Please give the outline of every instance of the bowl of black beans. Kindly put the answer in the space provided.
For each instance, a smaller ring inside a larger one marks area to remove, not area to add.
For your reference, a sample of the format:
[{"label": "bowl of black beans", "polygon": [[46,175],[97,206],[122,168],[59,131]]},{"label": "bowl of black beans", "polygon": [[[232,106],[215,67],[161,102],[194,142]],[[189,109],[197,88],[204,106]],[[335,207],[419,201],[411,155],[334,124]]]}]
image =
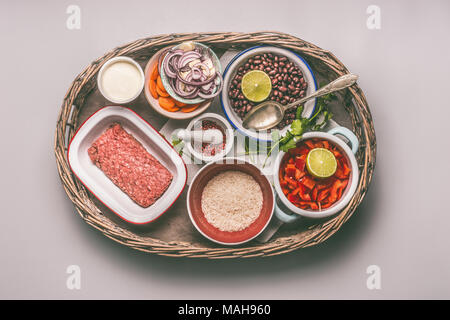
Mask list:
[{"label": "bowl of black beans", "polygon": [[[224,79],[224,85],[220,98],[223,110],[226,116],[234,128],[245,135],[260,140],[271,141],[271,130],[263,131],[248,130],[242,126],[242,120],[251,109],[263,101],[252,101],[246,97],[242,89],[242,80],[247,73],[253,70],[258,70],[264,72],[270,78],[271,84],[271,88],[270,93],[264,101],[271,100],[276,101],[284,105],[291,103],[304,97],[312,93],[317,90],[317,85],[315,77],[311,69],[305,60],[299,55],[291,51],[281,48],[269,46],[258,46],[243,51],[236,56],[227,66],[223,75]],[[278,129],[282,135],[287,131],[290,125],[295,118],[296,108],[291,108],[286,113],[284,118],[278,126],[272,129]],[[312,115],[316,104],[316,99],[311,99],[304,104],[303,116],[308,117]]]}]

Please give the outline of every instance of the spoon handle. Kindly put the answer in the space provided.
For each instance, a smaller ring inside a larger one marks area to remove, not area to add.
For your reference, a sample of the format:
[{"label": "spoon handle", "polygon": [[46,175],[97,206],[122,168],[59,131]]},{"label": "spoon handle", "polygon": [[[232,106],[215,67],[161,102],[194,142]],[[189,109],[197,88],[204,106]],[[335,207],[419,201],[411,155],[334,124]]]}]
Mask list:
[{"label": "spoon handle", "polygon": [[285,110],[299,105],[313,98],[319,97],[348,87],[354,84],[358,80],[358,76],[354,74],[345,74],[314,92],[310,95],[296,101],[285,106],[284,107]]}]

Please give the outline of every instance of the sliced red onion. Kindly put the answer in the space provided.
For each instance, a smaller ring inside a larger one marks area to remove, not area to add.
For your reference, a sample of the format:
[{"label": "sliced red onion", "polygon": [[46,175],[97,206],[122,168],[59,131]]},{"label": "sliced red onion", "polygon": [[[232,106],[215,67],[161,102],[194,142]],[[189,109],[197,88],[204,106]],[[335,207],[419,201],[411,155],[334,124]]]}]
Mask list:
[{"label": "sliced red onion", "polygon": [[201,69],[194,67],[193,67],[191,71],[192,77],[193,80],[197,80],[201,79],[201,78],[203,74]]},{"label": "sliced red onion", "polygon": [[207,93],[212,89],[214,82],[211,82],[205,85],[201,86],[201,90],[203,93]]},{"label": "sliced red onion", "polygon": [[[176,85],[175,88],[173,88],[176,93],[182,97],[186,97],[185,98],[195,93],[198,89],[195,87],[190,87],[193,89],[188,88],[188,86],[185,86],[184,90],[181,85],[183,84],[179,81],[176,81]],[[188,90],[190,91],[187,91]]]},{"label": "sliced red onion", "polygon": [[180,68],[186,65],[192,61],[196,59],[198,59],[202,56],[200,54],[194,51],[190,51],[184,54],[183,54],[178,63],[178,68]]},{"label": "sliced red onion", "polygon": [[198,96],[205,99],[209,99],[213,98],[218,95],[221,91],[223,86],[223,82],[224,81],[220,80],[220,83],[218,88],[214,91],[214,90],[215,86],[216,86],[214,82],[214,87],[210,89],[215,93],[205,94],[200,91],[198,94]]},{"label": "sliced red onion", "polygon": [[207,70],[209,74],[209,68],[206,64],[202,63],[198,63],[194,65],[194,67],[201,68],[203,70]]},{"label": "sliced red onion", "polygon": [[205,80],[201,81],[188,81],[187,79],[183,79],[178,72],[177,76],[177,80],[178,79],[182,82],[186,84],[191,85],[201,86],[206,84],[212,81],[216,78],[216,75],[213,76]]},{"label": "sliced red onion", "polygon": [[167,48],[163,50],[158,58],[158,71],[161,75],[161,70],[162,62],[164,58],[167,53],[168,52],[172,49],[171,48]]},{"label": "sliced red onion", "polygon": [[[209,76],[210,71],[208,65],[203,62],[210,58],[205,55],[202,50],[195,50],[186,52],[180,49],[168,52],[163,66],[165,73],[169,79],[169,83],[173,89],[175,93],[181,97],[188,99],[199,97],[206,99],[214,97],[221,92],[223,79],[217,71],[214,75]],[[218,77],[221,85],[218,90],[215,90],[217,86],[215,82]],[[198,58],[200,61],[191,66],[189,64]]]},{"label": "sliced red onion", "polygon": [[173,67],[172,60],[174,56],[173,55],[171,56],[167,56],[167,57],[164,61],[164,65],[163,67],[166,74],[169,78],[173,78],[176,77],[176,68]]}]

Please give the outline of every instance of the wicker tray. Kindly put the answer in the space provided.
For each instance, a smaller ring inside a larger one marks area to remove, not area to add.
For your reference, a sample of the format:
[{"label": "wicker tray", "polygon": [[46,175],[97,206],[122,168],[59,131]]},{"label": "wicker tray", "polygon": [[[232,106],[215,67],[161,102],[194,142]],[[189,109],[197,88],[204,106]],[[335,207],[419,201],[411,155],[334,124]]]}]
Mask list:
[{"label": "wicker tray", "polygon": [[[54,144],[57,167],[64,189],[80,215],[87,223],[115,241],[138,250],[166,256],[182,257],[215,258],[259,257],[277,255],[323,242],[336,232],[352,215],[365,196],[373,174],[376,154],[376,139],[371,114],[366,100],[362,91],[357,84],[338,94],[338,101],[331,105],[331,109],[339,123],[352,129],[362,143],[356,156],[360,169],[360,179],[355,195],[343,211],[335,217],[303,224],[284,225],[269,242],[263,244],[253,241],[239,247],[221,247],[205,239],[194,229],[187,216],[185,201],[187,189],[185,190],[177,203],[156,222],[147,226],[135,226],[125,223],[98,201],[80,182],[70,170],[67,159],[67,150],[68,144],[79,126],[91,114],[105,105],[111,105],[101,96],[96,87],[96,75],[101,67],[108,59],[123,55],[130,56],[144,66],[150,56],[163,47],[190,40],[201,42],[211,47],[219,56],[229,48],[242,49],[261,44],[280,46],[300,53],[312,67],[319,81],[330,80],[349,72],[345,66],[331,53],[303,40],[287,34],[275,32],[257,32],[253,33],[207,33],[163,35],[142,39],[114,49],[93,62],[74,80],[65,97],[58,116]],[[128,105],[159,130],[166,120],[149,107],[142,92],[138,100]]]}]

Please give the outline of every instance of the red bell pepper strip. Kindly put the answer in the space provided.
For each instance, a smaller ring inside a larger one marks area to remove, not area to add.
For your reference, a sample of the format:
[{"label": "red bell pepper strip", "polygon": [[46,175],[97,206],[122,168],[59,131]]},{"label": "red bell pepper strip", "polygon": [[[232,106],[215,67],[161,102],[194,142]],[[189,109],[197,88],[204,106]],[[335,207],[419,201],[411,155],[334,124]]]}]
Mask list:
[{"label": "red bell pepper strip", "polygon": [[345,179],[347,177],[344,173],[344,170],[341,164],[340,165],[338,161],[338,166],[334,175],[338,178],[341,179]]},{"label": "red bell pepper strip", "polygon": [[312,200],[317,201],[317,199],[319,188],[318,190],[317,185],[313,190],[311,196]]},{"label": "red bell pepper strip", "polygon": [[311,197],[309,193],[299,193],[300,198],[305,201],[311,201]]},{"label": "red bell pepper strip", "polygon": [[301,170],[296,169],[295,178],[297,180],[299,180],[307,174],[303,171],[299,171]]},{"label": "red bell pepper strip", "polygon": [[317,201],[321,202],[326,199],[329,195],[330,193],[330,189],[326,189],[322,191],[321,191],[318,196]]},{"label": "red bell pepper strip", "polygon": [[287,176],[285,176],[285,180],[288,184],[288,186],[292,189],[294,189],[298,187],[298,183],[289,177]]},{"label": "red bell pepper strip", "polygon": [[308,207],[313,210],[318,210],[319,208],[318,204],[316,202],[310,201],[300,201],[299,204],[305,207]]},{"label": "red bell pepper strip", "polygon": [[306,170],[305,169],[305,164],[306,164],[305,160],[301,157],[296,157],[295,162],[295,164],[296,168],[302,171]]},{"label": "red bell pepper strip", "polygon": [[314,143],[310,140],[305,140],[304,142],[309,148],[310,149],[311,149],[315,148]]},{"label": "red bell pepper strip", "polygon": [[341,158],[342,156],[340,152],[336,150],[331,150],[331,151],[337,159]]},{"label": "red bell pepper strip", "polygon": [[294,164],[287,164],[285,168],[285,172],[287,176],[292,177],[294,177],[296,172],[296,168]]},{"label": "red bell pepper strip", "polygon": [[331,206],[333,204],[331,203],[324,203],[326,204],[321,204],[321,208],[324,209],[325,209]]},{"label": "red bell pepper strip", "polygon": [[312,178],[310,178],[307,176],[305,176],[300,182],[304,185],[309,189],[313,189],[316,183],[315,182]]},{"label": "red bell pepper strip", "polygon": [[299,185],[299,187],[293,190],[290,194],[292,195],[296,195],[301,191],[301,187]]},{"label": "red bell pepper strip", "polygon": [[[348,182],[348,180],[341,180],[337,179],[332,186],[329,198],[329,202],[333,203],[337,201],[340,198],[339,193],[339,189],[345,188]],[[341,190],[341,194],[342,194],[342,190]]]},{"label": "red bell pepper strip", "polygon": [[351,170],[348,166],[346,160],[342,159],[341,158],[342,164],[342,165],[344,176],[346,176],[346,177],[350,174]]},{"label": "red bell pepper strip", "polygon": [[310,206],[312,210],[318,210],[319,208],[318,204],[315,202],[310,202]]}]

